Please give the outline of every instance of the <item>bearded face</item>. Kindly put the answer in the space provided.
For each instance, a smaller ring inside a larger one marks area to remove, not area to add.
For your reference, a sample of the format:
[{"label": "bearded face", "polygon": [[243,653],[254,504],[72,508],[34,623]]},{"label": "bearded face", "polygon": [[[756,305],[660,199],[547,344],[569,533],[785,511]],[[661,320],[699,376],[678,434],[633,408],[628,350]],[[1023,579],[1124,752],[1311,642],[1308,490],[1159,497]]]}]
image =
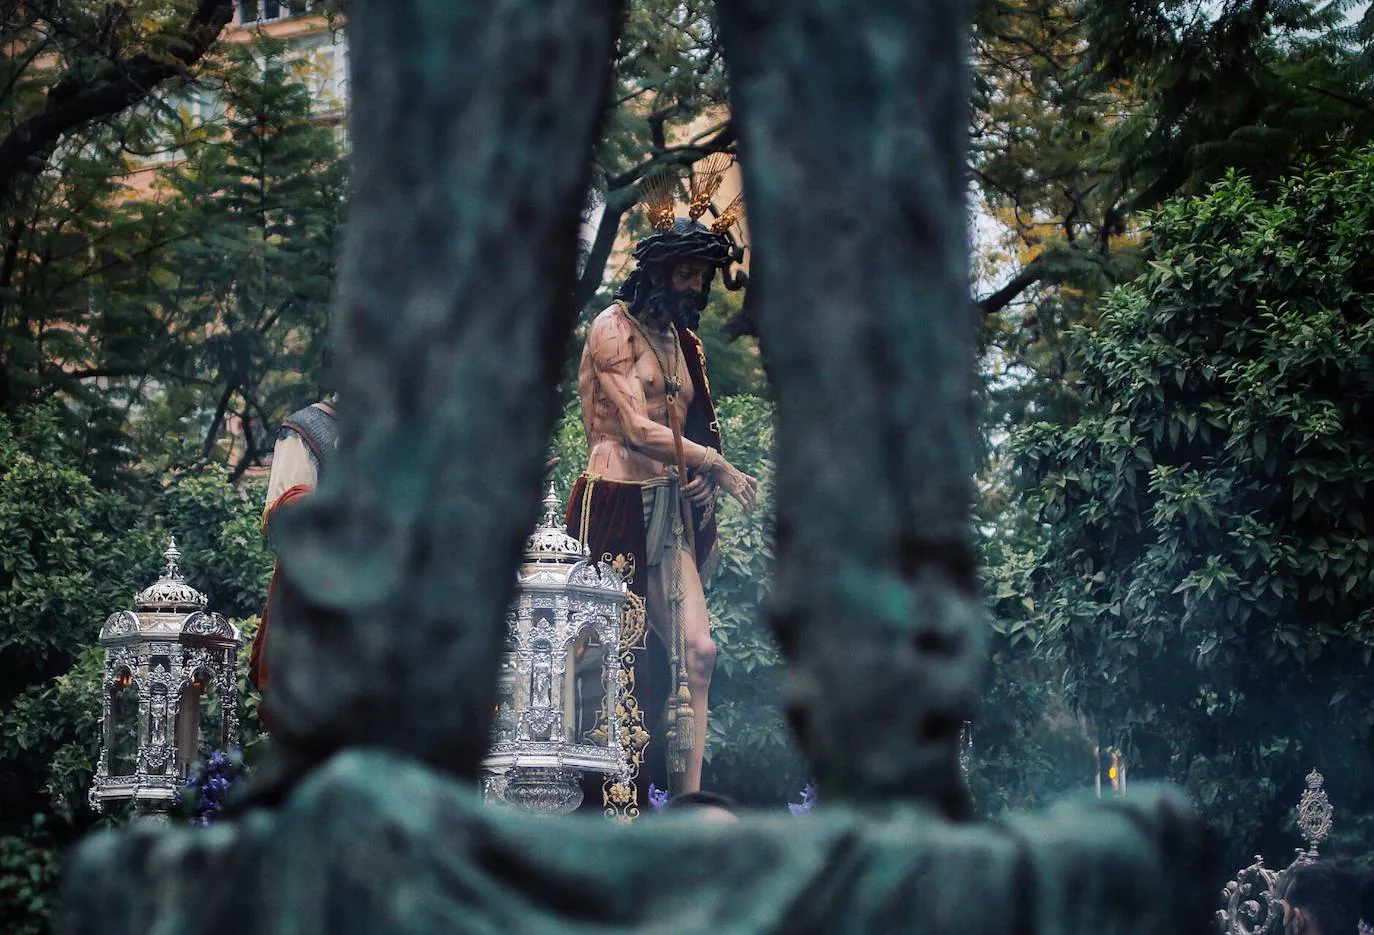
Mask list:
[{"label": "bearded face", "polygon": [[653,277],[649,300],[651,308],[681,326],[693,330],[699,326],[701,313],[706,304],[710,281],[715,269],[702,261],[689,260],[673,264],[664,273]]}]

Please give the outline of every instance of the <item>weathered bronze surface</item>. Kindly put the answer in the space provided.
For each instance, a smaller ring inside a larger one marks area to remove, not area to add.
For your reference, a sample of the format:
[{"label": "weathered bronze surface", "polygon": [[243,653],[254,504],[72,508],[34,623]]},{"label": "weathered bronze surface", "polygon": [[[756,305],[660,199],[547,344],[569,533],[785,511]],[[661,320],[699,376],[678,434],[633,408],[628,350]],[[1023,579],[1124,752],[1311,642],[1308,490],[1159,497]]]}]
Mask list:
[{"label": "weathered bronze surface", "polygon": [[297,935],[490,932],[539,933],[604,931],[714,935],[727,932],[1134,933],[1207,933],[1208,901],[1197,902],[1196,828],[1171,802],[1147,795],[1131,806],[1055,810],[1002,831],[947,821],[914,805],[859,811],[831,803],[805,818],[756,816],[740,824],[705,823],[683,816],[647,818],[630,827],[594,818],[536,819],[483,808],[468,789],[425,767],[388,752],[356,751],[341,754],[301,784],[284,810],[251,814],[234,825],[174,833],[138,831],[99,837],[86,845],[67,887],[65,929],[126,933],[291,933]]},{"label": "weathered bronze surface", "polygon": [[1131,802],[1057,810],[1002,829],[971,823],[957,764],[958,725],[972,714],[982,665],[970,522],[973,336],[967,284],[964,197],[967,4],[956,0],[721,0],[721,25],[737,97],[764,346],[778,399],[779,560],[772,617],[790,664],[790,714],[827,794],[817,813],[706,826],[667,817],[628,827],[573,819],[544,824],[480,809],[471,783],[486,742],[498,638],[522,538],[535,517],[542,450],[555,415],[553,384],[571,329],[575,238],[619,12],[611,0],[356,0],[350,6],[354,101],[352,217],[338,320],[345,422],[338,469],[285,537],[288,588],[281,633],[275,767],[259,783],[258,807],[219,828],[101,835],[82,847],[67,876],[62,931],[235,933],[632,932],[1204,932],[1209,920],[1200,826],[1180,797],[1134,794]]}]

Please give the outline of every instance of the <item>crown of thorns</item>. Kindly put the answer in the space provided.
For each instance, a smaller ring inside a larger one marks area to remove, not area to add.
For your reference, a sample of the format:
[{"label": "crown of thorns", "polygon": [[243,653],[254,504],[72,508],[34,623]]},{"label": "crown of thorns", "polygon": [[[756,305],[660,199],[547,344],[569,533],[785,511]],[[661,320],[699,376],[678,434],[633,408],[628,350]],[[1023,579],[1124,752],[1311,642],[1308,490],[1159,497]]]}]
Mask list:
[{"label": "crown of thorns", "polygon": [[[671,261],[698,260],[715,267],[726,267],[731,261],[734,244],[728,232],[743,216],[743,196],[737,195],[723,210],[715,211],[712,200],[733,160],[729,154],[715,153],[695,165],[690,181],[687,218],[677,218],[675,207],[678,179],[669,171],[647,177],[641,184],[640,202],[655,231],[636,245],[632,255],[639,266],[649,266]],[[698,219],[710,209],[715,217],[709,228]]]}]

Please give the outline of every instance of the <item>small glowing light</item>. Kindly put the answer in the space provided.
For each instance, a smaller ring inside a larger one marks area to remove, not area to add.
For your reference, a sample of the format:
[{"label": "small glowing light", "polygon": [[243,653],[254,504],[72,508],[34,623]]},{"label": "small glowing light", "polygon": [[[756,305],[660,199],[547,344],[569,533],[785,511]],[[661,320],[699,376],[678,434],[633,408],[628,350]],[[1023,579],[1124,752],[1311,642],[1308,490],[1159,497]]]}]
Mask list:
[{"label": "small glowing light", "polygon": [[1108,775],[1110,780],[1116,780],[1118,775],[1118,768],[1114,765],[1109,768]]}]

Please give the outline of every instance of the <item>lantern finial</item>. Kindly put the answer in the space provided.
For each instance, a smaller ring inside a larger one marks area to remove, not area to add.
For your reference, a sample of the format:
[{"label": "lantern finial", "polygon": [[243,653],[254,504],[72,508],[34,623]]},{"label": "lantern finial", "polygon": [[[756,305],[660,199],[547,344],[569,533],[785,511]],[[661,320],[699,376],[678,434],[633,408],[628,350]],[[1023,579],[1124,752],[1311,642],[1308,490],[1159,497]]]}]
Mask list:
[{"label": "lantern finial", "polygon": [[556,528],[560,526],[559,515],[562,505],[555,488],[554,483],[550,480],[546,494],[543,500],[544,513],[541,525],[546,528]]},{"label": "lantern finial", "polygon": [[203,611],[209,603],[207,597],[187,583],[179,567],[179,561],[182,555],[175,543],[174,537],[169,537],[169,543],[163,554],[165,564],[162,573],[157,581],[139,593],[135,599],[136,607],[141,610],[176,612]]},{"label": "lantern finial", "polygon": [[562,518],[562,503],[551,480],[543,502],[544,510],[541,520],[526,541],[525,558],[531,561],[558,563],[571,565],[586,559],[589,553],[581,542],[569,535]]},{"label": "lantern finial", "polygon": [[166,562],[163,573],[163,577],[172,581],[185,580],[179,569],[179,560],[182,555],[176,545],[174,536],[169,536],[168,548],[163,552]]}]

